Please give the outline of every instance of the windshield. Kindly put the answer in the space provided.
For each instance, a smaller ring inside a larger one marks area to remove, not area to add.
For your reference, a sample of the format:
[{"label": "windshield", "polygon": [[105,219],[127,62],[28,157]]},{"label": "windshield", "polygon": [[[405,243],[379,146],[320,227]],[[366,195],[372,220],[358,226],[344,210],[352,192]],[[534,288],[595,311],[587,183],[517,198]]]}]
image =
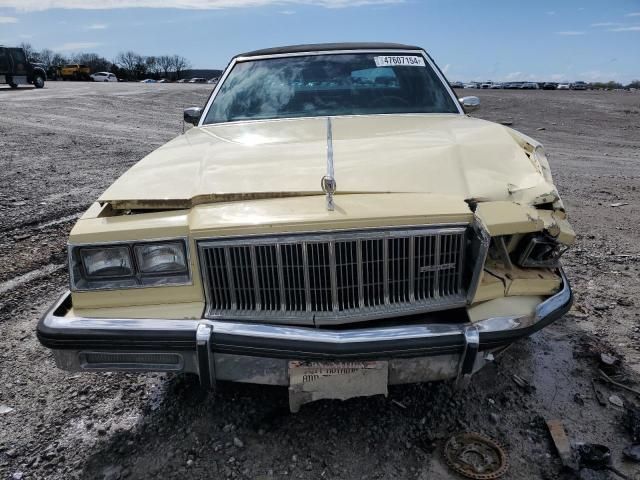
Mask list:
[{"label": "windshield", "polygon": [[238,62],[226,78],[207,113],[204,124],[256,119],[266,119],[364,114],[419,113],[459,113],[458,107],[443,83],[422,56],[418,54],[392,54],[360,53],[299,56]]}]

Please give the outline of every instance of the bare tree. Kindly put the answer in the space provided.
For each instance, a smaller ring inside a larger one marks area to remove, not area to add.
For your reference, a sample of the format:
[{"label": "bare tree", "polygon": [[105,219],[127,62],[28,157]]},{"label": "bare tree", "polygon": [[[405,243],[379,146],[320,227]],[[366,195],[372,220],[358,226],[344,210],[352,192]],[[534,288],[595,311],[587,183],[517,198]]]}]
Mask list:
[{"label": "bare tree", "polygon": [[79,53],[73,56],[73,61],[77,63],[82,64],[89,66],[92,72],[103,71],[108,71],[111,67],[111,63],[103,57],[95,53]]},{"label": "bare tree", "polygon": [[145,62],[146,71],[150,73],[155,76],[158,76],[162,71],[162,70],[159,65],[158,61],[158,57],[153,56],[149,56],[145,58]]},{"label": "bare tree", "polygon": [[58,53],[54,53],[51,60],[51,65],[56,66],[63,65],[69,63],[69,59],[66,57]]},{"label": "bare tree", "polygon": [[28,61],[37,61],[37,52],[33,49],[32,45],[26,42],[21,42],[20,46],[24,51]]},{"label": "bare tree", "polygon": [[190,68],[191,66],[190,62],[186,58],[179,55],[174,55],[171,57],[172,61],[172,69],[176,75],[176,79],[180,79],[183,71]]},{"label": "bare tree", "polygon": [[54,52],[48,49],[42,49],[37,55],[39,62],[43,64],[47,68],[51,67],[53,64]]},{"label": "bare tree", "polygon": [[127,72],[129,76],[136,76],[140,69],[140,67],[143,63],[143,57],[140,55],[132,51],[128,51],[119,53],[113,62],[116,64]]},{"label": "bare tree", "polygon": [[158,57],[157,58],[157,62],[158,68],[162,71],[164,79],[169,77],[169,72],[172,71],[173,61],[171,56],[167,55],[163,55]]}]

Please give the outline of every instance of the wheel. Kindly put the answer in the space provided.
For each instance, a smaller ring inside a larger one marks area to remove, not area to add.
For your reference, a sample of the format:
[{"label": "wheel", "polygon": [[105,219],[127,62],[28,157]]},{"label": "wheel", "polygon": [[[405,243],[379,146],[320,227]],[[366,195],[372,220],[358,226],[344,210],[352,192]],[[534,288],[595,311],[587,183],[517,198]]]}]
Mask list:
[{"label": "wheel", "polygon": [[43,76],[42,75],[38,75],[34,78],[34,82],[33,83],[36,88],[43,88],[45,83],[45,80]]},{"label": "wheel", "polygon": [[10,87],[14,89],[17,89],[18,88],[18,84],[14,83],[9,83]]}]

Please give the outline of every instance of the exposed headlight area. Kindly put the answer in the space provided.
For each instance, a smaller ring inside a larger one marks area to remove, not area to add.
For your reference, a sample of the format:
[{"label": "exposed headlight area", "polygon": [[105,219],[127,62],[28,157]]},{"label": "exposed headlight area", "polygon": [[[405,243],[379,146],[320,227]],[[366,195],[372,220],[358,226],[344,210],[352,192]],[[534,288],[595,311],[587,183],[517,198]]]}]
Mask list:
[{"label": "exposed headlight area", "polygon": [[555,268],[559,266],[559,262],[561,257],[568,247],[560,243],[553,237],[545,233],[542,232],[523,235],[506,235],[494,237],[491,240],[488,256],[492,259],[500,262],[510,269],[514,265],[525,268]]},{"label": "exposed headlight area", "polygon": [[189,267],[187,244],[185,240],[171,240],[167,241],[121,243],[114,245],[69,245],[70,281],[72,290],[90,290],[132,288],[165,285],[182,285],[191,283],[191,275]]},{"label": "exposed headlight area", "polygon": [[569,247],[561,244],[558,241],[549,235],[542,233],[526,235],[519,243],[517,248],[512,256],[520,267],[544,267],[551,268],[559,266],[559,261],[561,256]]}]

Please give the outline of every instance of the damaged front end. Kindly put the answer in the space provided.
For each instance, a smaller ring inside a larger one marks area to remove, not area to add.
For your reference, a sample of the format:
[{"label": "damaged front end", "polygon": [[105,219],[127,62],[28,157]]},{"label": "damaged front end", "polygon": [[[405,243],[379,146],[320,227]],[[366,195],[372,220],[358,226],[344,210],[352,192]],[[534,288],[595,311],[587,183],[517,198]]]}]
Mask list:
[{"label": "damaged front end", "polygon": [[565,211],[557,210],[547,210],[505,201],[480,203],[476,206],[475,215],[486,231],[488,239],[488,247],[486,259],[478,287],[473,299],[473,304],[505,296],[530,295],[551,295],[560,288],[562,282],[559,273],[561,255],[575,242],[575,233],[566,219]]}]

